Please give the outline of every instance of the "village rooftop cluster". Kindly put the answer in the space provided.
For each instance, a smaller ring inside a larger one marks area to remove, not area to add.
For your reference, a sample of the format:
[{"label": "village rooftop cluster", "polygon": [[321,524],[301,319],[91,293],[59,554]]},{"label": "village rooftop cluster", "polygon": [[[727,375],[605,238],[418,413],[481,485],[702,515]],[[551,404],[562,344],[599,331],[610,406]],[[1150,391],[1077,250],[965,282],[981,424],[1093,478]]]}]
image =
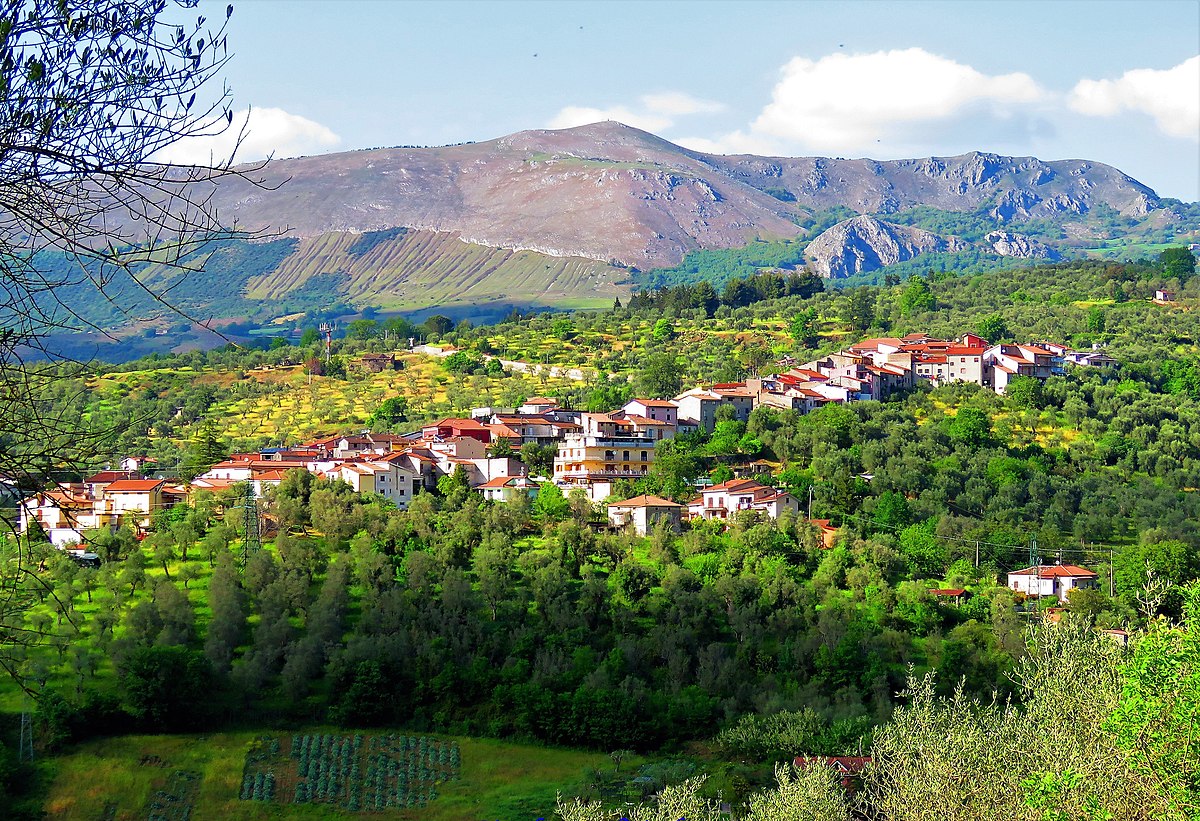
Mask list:
[{"label": "village rooftop cluster", "polygon": [[[186,483],[141,477],[139,459],[125,459],[120,470],[104,470],[77,484],[63,484],[21,500],[19,529],[26,533],[36,520],[54,545],[83,543],[85,531],[126,526],[144,534],[155,511],[182,503],[196,490],[220,491],[236,483],[247,483],[257,498],[282,482],[289,470],[301,469],[320,477],[345,481],[356,493],[380,495],[404,510],[419,491],[434,489],[442,476],[458,475],[490,501],[510,501],[521,494],[534,498],[543,482],[552,482],[565,492],[580,491],[594,504],[608,501],[622,480],[635,480],[649,474],[660,442],[694,430],[714,431],[720,407],[731,408],[724,414],[745,422],[756,407],[765,406],[807,413],[825,404],[882,399],[926,381],[934,385],[969,381],[1002,394],[1015,376],[1044,380],[1064,372],[1065,365],[1102,366],[1115,362],[1102,351],[1078,352],[1051,343],[994,345],[971,333],[952,341],[912,333],[904,338],[868,338],[842,351],[805,363],[781,360],[779,373],[688,390],[671,399],[636,398],[610,413],[591,413],[562,408],[553,398],[533,397],[516,409],[478,408],[470,418],[448,418],[404,434],[362,433],[322,439],[299,446],[235,454]],[[801,510],[800,502],[789,493],[748,478],[737,478],[714,485],[699,485],[696,497],[684,504],[648,495],[608,503],[609,523],[646,535],[659,521],[676,528],[684,519],[725,519],[740,511],[756,511],[771,519]],[[556,447],[552,477],[531,477],[516,451],[528,443]],[[1095,579],[1089,570],[1048,592],[1063,598],[1071,585]],[[1028,594],[1026,576],[1018,574],[1011,583]],[[834,532],[827,522],[818,522],[828,545]],[[501,456],[494,446],[503,440],[510,446]]]}]

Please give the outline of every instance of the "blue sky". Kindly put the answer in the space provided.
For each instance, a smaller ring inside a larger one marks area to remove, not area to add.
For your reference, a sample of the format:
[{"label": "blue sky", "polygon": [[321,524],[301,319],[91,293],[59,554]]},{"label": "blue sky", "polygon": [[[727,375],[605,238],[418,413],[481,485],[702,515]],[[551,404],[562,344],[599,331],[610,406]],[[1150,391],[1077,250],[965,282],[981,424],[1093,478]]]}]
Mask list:
[{"label": "blue sky", "polygon": [[[889,158],[955,154],[974,149],[1049,159],[1083,158],[1113,164],[1166,196],[1200,201],[1200,1],[1112,2],[1078,0],[922,2],[404,2],[344,0],[245,0],[236,3],[228,41],[234,56],[226,74],[238,109],[250,108],[250,134],[238,158],[301,155],[378,146],[482,141],[523,129],[569,126],[599,119],[619,119],[693,148],[720,152]],[[223,16],[225,2],[200,2],[211,17]],[[181,146],[179,159],[222,146]]]}]

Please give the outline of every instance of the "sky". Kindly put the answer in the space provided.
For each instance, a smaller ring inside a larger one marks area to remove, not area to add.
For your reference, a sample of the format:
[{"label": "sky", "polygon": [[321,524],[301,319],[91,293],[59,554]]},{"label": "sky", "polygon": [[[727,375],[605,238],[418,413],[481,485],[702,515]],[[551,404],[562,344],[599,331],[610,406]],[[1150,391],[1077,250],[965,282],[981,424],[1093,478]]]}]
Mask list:
[{"label": "sky", "polygon": [[[223,73],[249,131],[237,159],[296,156],[386,146],[480,142],[525,129],[569,127],[606,119],[620,120],[691,148],[715,153],[888,158],[956,155],[974,150],[1045,159],[1086,159],[1114,165],[1165,196],[1200,201],[1200,0],[1084,0],[904,2],[820,2],[666,2],[401,2],[387,0],[237,0],[228,33],[232,59]],[[170,158],[193,162],[230,149],[220,140],[176,145]],[[227,1],[200,0],[200,11],[223,18]]]}]

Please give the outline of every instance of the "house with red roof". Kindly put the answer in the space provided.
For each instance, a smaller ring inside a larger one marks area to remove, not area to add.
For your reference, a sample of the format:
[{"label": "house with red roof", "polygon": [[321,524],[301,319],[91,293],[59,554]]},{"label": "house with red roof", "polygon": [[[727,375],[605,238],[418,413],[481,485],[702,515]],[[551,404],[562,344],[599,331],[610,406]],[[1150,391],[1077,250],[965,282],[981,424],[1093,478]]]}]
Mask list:
[{"label": "house with red roof", "polygon": [[90,496],[95,499],[100,498],[104,489],[112,482],[129,479],[140,479],[142,474],[132,470],[102,470],[86,478],[84,483]]},{"label": "house with red roof", "polygon": [[688,518],[725,519],[742,511],[758,511],[773,519],[777,519],[785,511],[799,513],[800,503],[789,493],[762,484],[752,479],[733,479],[703,489],[699,495],[688,503]]},{"label": "house with red roof", "polygon": [[679,407],[672,401],[663,399],[632,399],[623,406],[622,411],[625,416],[646,418],[674,426],[678,424]]},{"label": "house with red roof", "polygon": [[447,418],[422,428],[422,438],[428,441],[456,437],[467,437],[475,439],[486,445],[491,442],[491,431],[483,424],[473,419],[455,418]]},{"label": "house with red roof", "polygon": [[617,528],[629,526],[639,535],[644,536],[661,522],[665,522],[670,529],[678,531],[685,508],[681,505],[666,499],[651,495],[641,495],[619,502],[613,502],[608,505],[608,516],[610,524]]},{"label": "house with red roof", "polygon": [[166,481],[161,479],[126,479],[110,483],[104,490],[102,498],[111,503],[112,513],[127,519],[142,528],[148,527],[153,513],[168,506],[165,500],[163,491]]},{"label": "house with red roof", "polygon": [[1099,578],[1097,572],[1075,565],[1056,564],[1033,566],[1008,573],[1008,588],[1031,597],[1042,597],[1053,596],[1063,602],[1067,602],[1069,592],[1074,589],[1099,589]]},{"label": "house with red roof", "polygon": [[523,494],[531,500],[536,498],[539,487],[538,483],[523,475],[513,475],[511,476],[497,476],[480,485],[474,486],[474,490],[482,493],[486,500],[500,502],[511,502]]}]

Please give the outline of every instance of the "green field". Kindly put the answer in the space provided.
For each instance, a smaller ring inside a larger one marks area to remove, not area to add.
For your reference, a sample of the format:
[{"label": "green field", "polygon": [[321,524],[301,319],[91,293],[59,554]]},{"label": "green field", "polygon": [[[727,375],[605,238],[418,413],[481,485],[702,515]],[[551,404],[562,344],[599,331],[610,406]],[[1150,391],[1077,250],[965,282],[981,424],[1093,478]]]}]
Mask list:
[{"label": "green field", "polygon": [[[191,818],[233,821],[267,818],[308,819],[356,818],[364,815],[320,804],[299,805],[239,800],[244,759],[261,730],[200,736],[130,736],[89,743],[41,764],[51,780],[45,808],[49,818],[124,821],[147,818],[158,791],[168,786],[174,772],[197,773]],[[557,793],[568,794],[582,785],[585,770],[613,767],[605,754],[531,746],[454,736],[462,752],[461,778],[438,786],[439,797],[421,809],[387,811],[389,817],[430,821],[466,821],[470,819],[525,821],[553,815]]]}]

